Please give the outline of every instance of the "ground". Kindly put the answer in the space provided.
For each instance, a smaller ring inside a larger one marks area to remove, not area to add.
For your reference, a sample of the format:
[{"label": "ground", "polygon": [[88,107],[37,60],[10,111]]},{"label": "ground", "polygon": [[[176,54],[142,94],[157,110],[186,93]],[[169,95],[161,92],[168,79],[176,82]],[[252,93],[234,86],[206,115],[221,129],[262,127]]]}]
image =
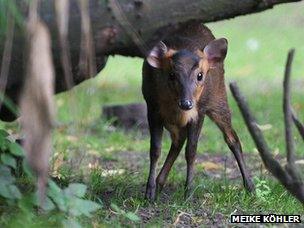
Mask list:
[{"label": "ground", "polygon": [[[132,226],[140,224],[147,226],[163,226],[174,225],[184,227],[208,225],[219,226],[229,225],[229,217],[232,213],[245,214],[304,214],[303,206],[287,193],[281,185],[267,173],[247,130],[236,104],[228,90],[229,102],[233,116],[233,124],[241,140],[246,161],[257,188],[256,194],[250,195],[244,191],[236,162],[224,141],[220,132],[210,120],[206,118],[201,138],[199,142],[193,193],[187,199],[183,199],[183,186],[185,178],[185,160],[182,152],[172,170],[163,191],[155,203],[149,203],[143,199],[149,164],[149,136],[136,129],[126,132],[113,126],[102,117],[101,106],[107,104],[122,104],[143,101],[140,89],[142,59],[115,56],[110,58],[106,67],[96,78],[83,83],[70,91],[56,96],[58,117],[57,126],[54,132],[54,155],[52,159],[52,175],[64,184],[73,181],[84,181],[89,189],[88,198],[103,203],[103,208],[96,213],[92,219],[80,219],[83,224],[97,227],[110,226]],[[282,82],[287,52],[292,47],[296,48],[292,74],[292,104],[300,119],[304,121],[304,89],[304,30],[304,6],[303,2],[280,6],[263,13],[237,18],[208,25],[217,37],[226,37],[230,43],[226,63],[226,82],[234,80],[238,82],[241,90],[247,98],[270,147],[274,155],[282,164],[286,163],[282,106]],[[298,161],[302,164],[304,143],[295,130],[294,134]],[[163,145],[163,151],[160,164],[163,163],[170,145],[170,138],[165,134]],[[13,133],[17,133],[18,123],[5,125]],[[140,217],[134,217],[132,213]]]}]

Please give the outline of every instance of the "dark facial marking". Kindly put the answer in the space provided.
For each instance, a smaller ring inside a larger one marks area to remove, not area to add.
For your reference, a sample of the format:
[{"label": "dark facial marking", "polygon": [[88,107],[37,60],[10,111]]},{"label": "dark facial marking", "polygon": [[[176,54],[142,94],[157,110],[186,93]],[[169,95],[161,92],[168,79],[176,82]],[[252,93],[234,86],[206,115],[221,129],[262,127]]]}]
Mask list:
[{"label": "dark facial marking", "polygon": [[187,111],[193,108],[193,104],[194,95],[198,80],[202,80],[197,75],[197,73],[194,74],[194,70],[196,70],[199,66],[200,57],[187,50],[182,50],[175,53],[172,57],[172,69],[169,73],[169,80],[175,82],[172,85],[174,89],[177,93],[178,99],[178,106],[183,110]]},{"label": "dark facial marking", "polygon": [[200,58],[196,55],[189,51],[185,50],[180,50],[182,51],[179,51],[172,56],[173,68],[177,71],[187,72],[188,74],[194,69],[197,67],[198,67]]}]

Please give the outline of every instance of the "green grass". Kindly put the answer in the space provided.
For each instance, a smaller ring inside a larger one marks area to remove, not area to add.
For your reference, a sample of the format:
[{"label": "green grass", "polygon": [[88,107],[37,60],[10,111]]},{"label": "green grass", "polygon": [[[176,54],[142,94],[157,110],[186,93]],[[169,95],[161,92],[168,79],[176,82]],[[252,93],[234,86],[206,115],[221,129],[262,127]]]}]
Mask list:
[{"label": "green grass", "polygon": [[[104,182],[100,183],[100,177],[97,181],[99,185],[90,185],[99,193],[108,193],[103,195],[106,200],[105,208],[109,207],[109,201],[116,204],[124,210],[140,214],[150,218],[148,224],[150,226],[161,226],[173,224],[180,213],[187,213],[192,220],[186,224],[199,225],[214,225],[218,224],[225,225],[229,224],[230,213],[244,214],[274,213],[279,214],[303,214],[303,206],[291,197],[286,192],[281,186],[272,180],[267,180],[267,185],[272,192],[262,197],[248,195],[238,187],[235,183],[225,182],[224,180],[216,181],[211,178],[200,179],[196,178],[195,182],[196,188],[191,198],[184,200],[183,195],[183,188],[182,184],[178,182],[181,178],[170,178],[170,190],[165,189],[163,194],[153,205],[142,200],[143,188],[143,178],[139,178],[132,173],[118,177],[109,178]],[[102,224],[123,225],[130,223],[126,218],[114,214],[109,210],[102,210],[96,216],[97,221]],[[217,222],[217,217],[221,218]]]},{"label": "green grass", "polygon": [[[173,224],[180,214],[180,221],[189,224],[228,224],[230,213],[256,214],[263,213],[304,214],[303,206],[286,192],[277,181],[262,173],[255,172],[259,193],[255,196],[247,195],[243,189],[240,178],[235,181],[225,179],[224,174],[219,178],[206,175],[205,170],[198,167],[194,183],[195,189],[193,196],[187,200],[183,200],[183,184],[185,177],[185,163],[183,155],[179,157],[169,176],[168,183],[156,204],[148,204],[143,198],[149,163],[149,137],[137,131],[125,132],[112,126],[102,118],[101,107],[107,104],[119,104],[144,101],[141,94],[141,59],[117,56],[110,57],[105,69],[95,78],[85,82],[68,92],[57,95],[56,100],[58,112],[58,126],[54,133],[54,150],[53,165],[59,169],[59,173],[63,181],[83,180],[88,184],[90,191],[89,198],[102,200],[105,206],[90,220],[84,219],[82,223],[99,226],[132,226],[137,223],[126,216],[126,212],[133,212],[139,215],[145,220],[145,216],[151,217],[145,224],[149,227]],[[229,49],[226,61],[226,81],[236,80],[247,99],[260,125],[270,124],[271,128],[263,132],[270,147],[275,152],[285,156],[284,131],[282,105],[282,83],[288,48],[296,47],[296,53],[292,75],[292,103],[301,120],[304,120],[304,89],[304,29],[304,3],[281,5],[263,13],[210,24],[208,24],[217,37],[226,37],[229,41]],[[198,154],[219,154],[232,156],[222,137],[221,133],[210,120],[206,118],[198,148]],[[228,91],[230,105],[233,115],[233,125],[241,140],[245,154],[253,154],[259,164],[261,164],[252,141],[235,102]],[[304,143],[294,130],[297,154],[299,159],[303,159]],[[161,165],[164,160],[170,145],[170,140],[167,134],[164,138]],[[122,170],[122,174],[110,176],[102,173],[106,170]],[[125,212],[115,210],[111,204],[115,204]]]}]

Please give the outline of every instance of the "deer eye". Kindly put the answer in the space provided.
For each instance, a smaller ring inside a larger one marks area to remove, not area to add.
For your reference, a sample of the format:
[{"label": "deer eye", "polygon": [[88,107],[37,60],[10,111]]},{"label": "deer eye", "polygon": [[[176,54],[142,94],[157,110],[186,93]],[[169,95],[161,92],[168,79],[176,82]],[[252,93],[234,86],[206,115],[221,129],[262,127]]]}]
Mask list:
[{"label": "deer eye", "polygon": [[175,78],[175,73],[174,72],[170,72],[169,74],[169,78],[170,80],[174,80]]},{"label": "deer eye", "polygon": [[203,73],[201,72],[200,71],[197,75],[197,80],[200,81],[203,79]]}]

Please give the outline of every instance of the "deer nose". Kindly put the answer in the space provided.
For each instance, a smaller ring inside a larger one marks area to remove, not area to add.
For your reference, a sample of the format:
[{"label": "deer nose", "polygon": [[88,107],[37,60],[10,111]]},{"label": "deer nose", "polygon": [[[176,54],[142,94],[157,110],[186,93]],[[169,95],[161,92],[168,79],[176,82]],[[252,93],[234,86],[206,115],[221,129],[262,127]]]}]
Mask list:
[{"label": "deer nose", "polygon": [[179,105],[180,108],[184,110],[189,110],[193,108],[193,102],[191,100],[183,99],[184,100],[180,100],[178,105]]}]

